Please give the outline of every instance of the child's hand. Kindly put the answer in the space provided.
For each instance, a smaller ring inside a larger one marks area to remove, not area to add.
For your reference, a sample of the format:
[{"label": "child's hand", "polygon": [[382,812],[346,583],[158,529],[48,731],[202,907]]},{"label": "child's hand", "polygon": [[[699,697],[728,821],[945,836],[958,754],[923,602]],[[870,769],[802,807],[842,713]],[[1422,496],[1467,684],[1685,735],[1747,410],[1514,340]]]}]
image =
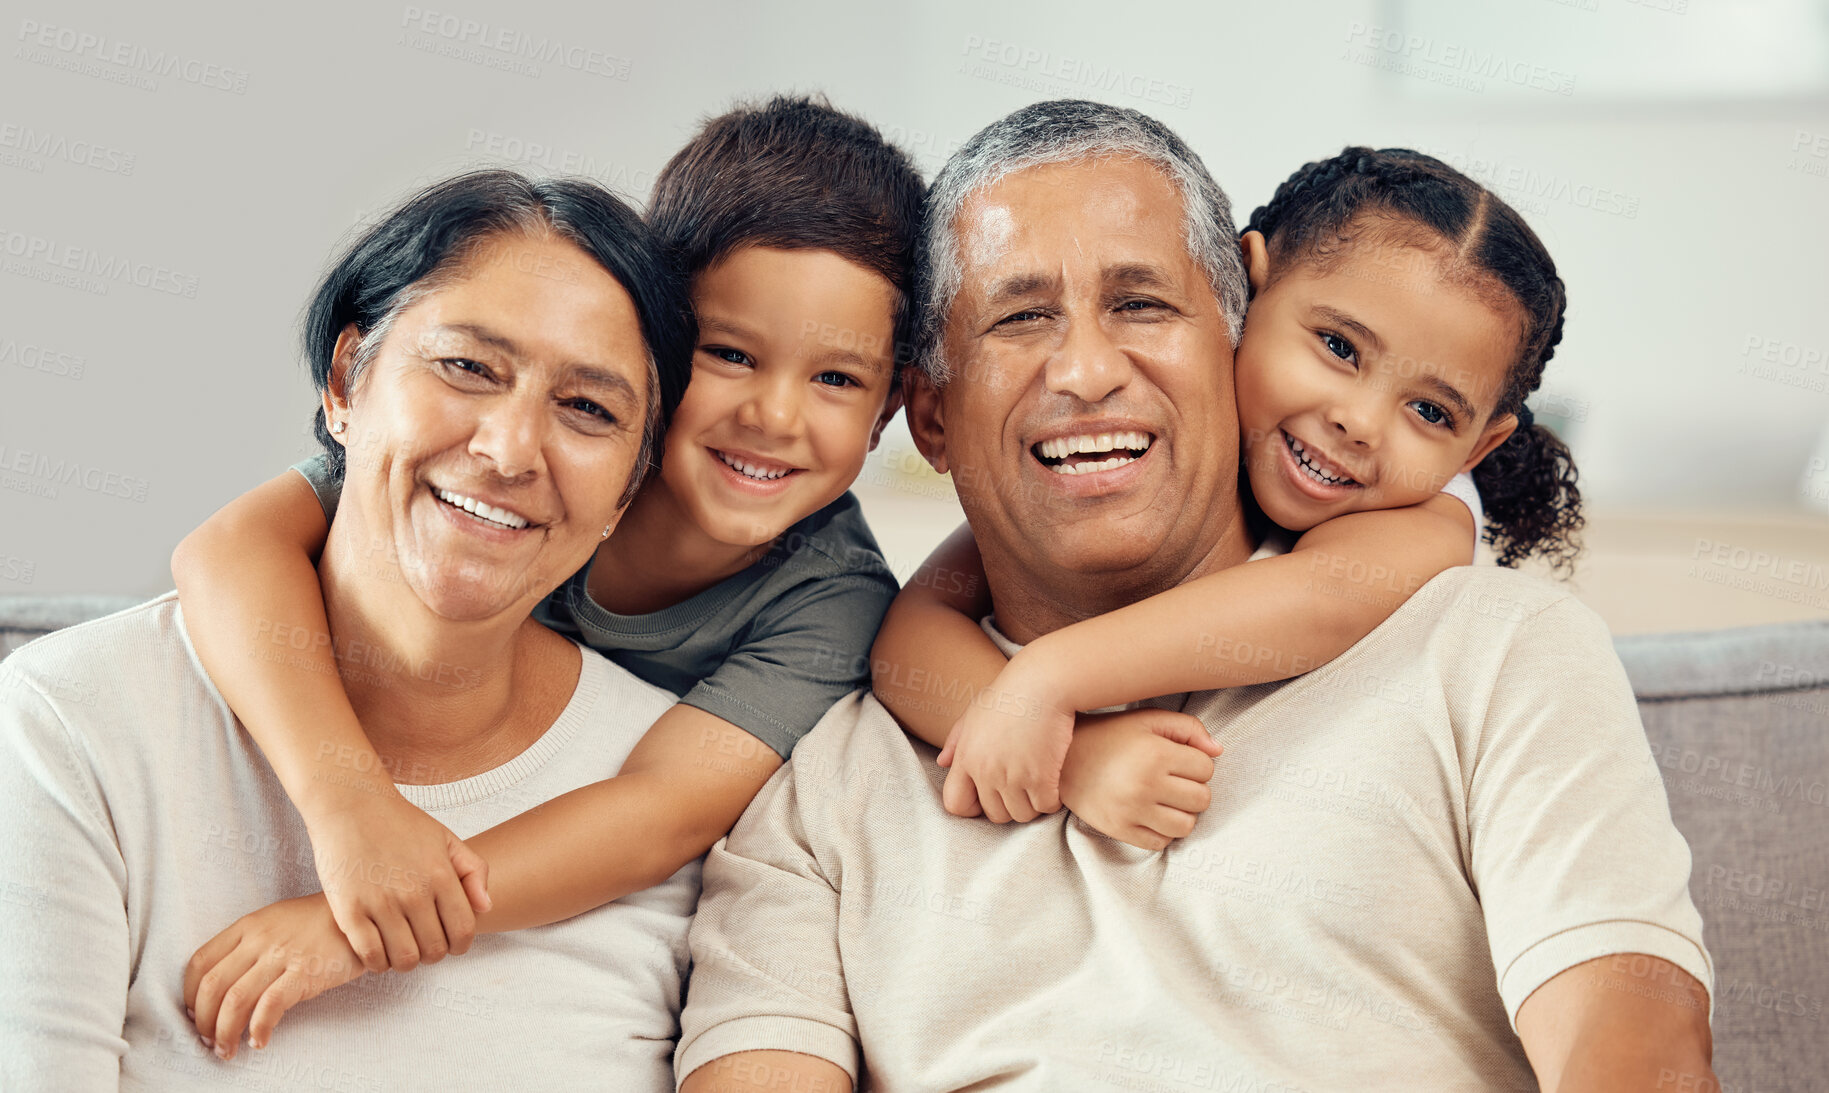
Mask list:
[{"label": "child's hand", "polygon": [[939,766],[951,768],[942,793],[945,806],[953,815],[976,816],[980,811],[993,822],[1028,821],[1061,808],[1060,772],[1073,737],[1076,710],[1059,707],[1060,688],[1051,683],[1041,669],[1031,668],[1020,654],[1007,665],[954,726],[938,759]]},{"label": "child's hand", "polygon": [[343,807],[319,808],[307,820],[320,882],[337,924],[369,972],[410,970],[422,963],[434,963],[448,953],[466,953],[475,933],[475,914],[489,910],[486,863],[467,844],[388,785],[384,791],[357,788],[345,796]]},{"label": "child's hand", "polygon": [[1144,849],[1158,851],[1192,831],[1197,815],[1211,804],[1208,783],[1214,772],[1214,760],[1222,750],[1198,718],[1178,712],[1148,707],[1114,713],[1082,715],[1061,773],[1061,799],[1083,821],[1105,835]]},{"label": "child's hand", "polygon": [[221,1060],[233,1059],[245,1028],[251,1047],[265,1048],[281,1016],[293,1006],[361,976],[363,966],[337,926],[321,893],[275,903],[243,917],[203,946],[188,961],[184,979],[184,1002],[199,1035]]}]

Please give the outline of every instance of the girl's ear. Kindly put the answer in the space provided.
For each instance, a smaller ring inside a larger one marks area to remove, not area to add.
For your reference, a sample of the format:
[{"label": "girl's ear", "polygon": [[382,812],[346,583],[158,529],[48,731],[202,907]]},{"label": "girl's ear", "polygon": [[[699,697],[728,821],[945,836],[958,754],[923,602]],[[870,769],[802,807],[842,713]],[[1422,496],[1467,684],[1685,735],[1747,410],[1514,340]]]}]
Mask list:
[{"label": "girl's ear", "polygon": [[340,333],[333,349],[333,358],[322,399],[326,423],[331,429],[333,439],[347,447],[346,433],[334,426],[339,422],[347,424],[349,416],[349,372],[362,338],[353,323],[346,326]]},{"label": "girl's ear", "polygon": [[1469,473],[1488,454],[1509,439],[1516,429],[1519,423],[1515,415],[1507,414],[1496,418],[1487,426],[1480,439],[1461,469],[1461,473]]},{"label": "girl's ear", "polygon": [[884,406],[877,419],[870,436],[868,451],[875,451],[880,441],[881,434],[903,404],[905,391],[908,381],[905,379],[903,384],[898,386],[887,398]]},{"label": "girl's ear", "polygon": [[1252,296],[1256,296],[1267,286],[1269,275],[1269,261],[1266,240],[1260,231],[1246,231],[1241,238],[1240,243]]}]

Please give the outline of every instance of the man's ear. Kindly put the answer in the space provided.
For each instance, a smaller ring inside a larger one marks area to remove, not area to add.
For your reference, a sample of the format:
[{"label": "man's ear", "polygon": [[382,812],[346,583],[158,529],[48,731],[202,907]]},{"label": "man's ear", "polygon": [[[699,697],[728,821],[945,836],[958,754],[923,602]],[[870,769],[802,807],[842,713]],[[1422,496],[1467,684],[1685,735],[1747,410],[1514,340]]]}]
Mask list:
[{"label": "man's ear", "polygon": [[889,395],[884,406],[877,419],[870,437],[868,451],[874,451],[878,446],[883,431],[892,420],[898,410],[903,406],[906,381],[894,389]]},{"label": "man's ear", "polygon": [[1461,473],[1469,473],[1488,454],[1511,437],[1518,425],[1518,420],[1514,415],[1506,414],[1493,420],[1486,428],[1471,454],[1461,469]]},{"label": "man's ear", "polygon": [[[346,326],[339,334],[333,350],[332,362],[325,389],[321,395],[327,428],[337,421],[347,422],[349,415],[349,373],[362,338],[357,328],[353,323]],[[346,433],[332,429],[332,440],[347,447]]]},{"label": "man's ear", "polygon": [[907,423],[916,447],[937,473],[944,474],[950,472],[946,454],[943,400],[941,391],[923,371],[915,370],[908,378],[904,386]]},{"label": "man's ear", "polygon": [[1240,240],[1249,285],[1253,298],[1268,285],[1270,267],[1266,239],[1260,231],[1246,231]]}]

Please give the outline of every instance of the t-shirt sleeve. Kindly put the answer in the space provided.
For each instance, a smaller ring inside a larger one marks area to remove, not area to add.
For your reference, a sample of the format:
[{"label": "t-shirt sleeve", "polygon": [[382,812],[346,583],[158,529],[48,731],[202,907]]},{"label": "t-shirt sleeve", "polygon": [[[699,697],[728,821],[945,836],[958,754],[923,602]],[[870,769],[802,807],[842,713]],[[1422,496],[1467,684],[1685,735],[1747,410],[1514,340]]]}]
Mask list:
[{"label": "t-shirt sleeve", "polygon": [[43,693],[19,671],[0,664],[0,822],[0,1089],[117,1090],[127,1045],[123,1036],[130,966],[125,867],[93,772]]},{"label": "t-shirt sleeve", "polygon": [[743,728],[787,759],[795,745],[839,699],[866,683],[870,677],[869,650],[897,588],[887,574],[855,572],[810,579],[765,608],[749,627],[744,639],[711,674],[692,687],[680,700]]},{"label": "t-shirt sleeve", "polygon": [[324,511],[327,522],[333,522],[340,499],[342,484],[341,480],[331,475],[327,456],[321,454],[296,464],[291,469],[301,474],[311,487]]},{"label": "t-shirt sleeve", "polygon": [[1478,490],[1470,473],[1463,472],[1454,476],[1441,491],[1462,501],[1469,509],[1473,517],[1476,548],[1484,529],[1484,518],[1483,507]]},{"label": "t-shirt sleeve", "polygon": [[[1467,804],[1472,876],[1482,906],[1502,1000],[1515,1029],[1518,1009],[1537,987],[1577,964],[1616,954],[1640,953],[1666,960],[1696,978],[1713,997],[1712,963],[1703,943],[1702,922],[1689,894],[1691,851],[1671,819],[1666,792],[1640,720],[1631,689],[1602,620],[1572,597],[1564,597],[1519,624],[1497,677],[1470,772]],[[1647,982],[1622,989],[1669,989],[1665,984]]]},{"label": "t-shirt sleeve", "polygon": [[[705,860],[700,901],[689,935],[693,968],[675,1059],[677,1081],[724,1056],[746,1051],[785,1050],[816,1056],[840,1066],[857,1082],[859,1069],[858,1030],[846,987],[839,945],[839,897],[836,888],[816,858],[807,835],[802,783],[792,762],[775,773],[727,838],[713,846]],[[832,714],[847,717],[854,706]]]}]

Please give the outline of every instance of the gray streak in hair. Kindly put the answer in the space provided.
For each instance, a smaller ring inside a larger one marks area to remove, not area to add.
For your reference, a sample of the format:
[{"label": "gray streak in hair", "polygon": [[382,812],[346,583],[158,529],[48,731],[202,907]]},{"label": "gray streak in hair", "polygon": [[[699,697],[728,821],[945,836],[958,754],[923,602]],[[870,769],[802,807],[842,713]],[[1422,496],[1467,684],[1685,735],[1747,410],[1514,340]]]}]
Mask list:
[{"label": "gray streak in hair", "polygon": [[1083,100],[1052,100],[1021,108],[978,132],[950,158],[932,184],[927,195],[924,227],[916,261],[915,302],[917,307],[916,360],[935,385],[946,383],[950,370],[942,357],[943,329],[963,276],[956,229],[957,215],[970,196],[1009,175],[1035,166],[1101,157],[1135,157],[1156,165],[1182,194],[1187,250],[1206,274],[1219,301],[1234,346],[1239,339],[1249,290],[1229,200],[1198,158],[1167,126],[1137,111]]}]

